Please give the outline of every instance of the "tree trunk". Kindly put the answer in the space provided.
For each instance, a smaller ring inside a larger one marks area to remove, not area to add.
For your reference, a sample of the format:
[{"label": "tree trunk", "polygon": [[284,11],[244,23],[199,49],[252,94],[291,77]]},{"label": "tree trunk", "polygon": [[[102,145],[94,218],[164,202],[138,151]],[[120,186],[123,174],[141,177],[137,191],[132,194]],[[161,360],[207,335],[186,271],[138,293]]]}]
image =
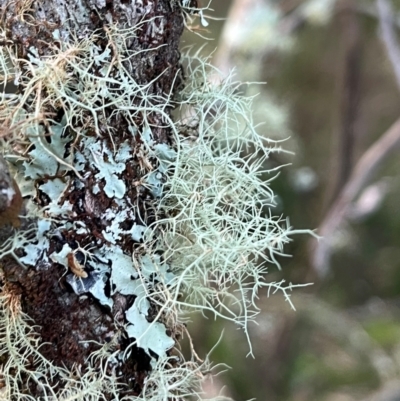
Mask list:
[{"label": "tree trunk", "polygon": [[[133,265],[146,253],[142,246],[144,230],[159,217],[156,206],[161,175],[156,176],[158,163],[149,150],[149,144],[170,144],[172,132],[165,123],[172,109],[172,97],[181,80],[179,42],[184,24],[182,9],[172,0],[69,0],[13,1],[1,0],[1,73],[6,91],[14,81],[16,93],[3,94],[1,112],[3,151],[18,184],[15,188],[3,162],[0,176],[1,196],[0,200],[2,288],[2,336],[16,344],[1,343],[0,365],[5,365],[2,394],[9,399],[91,399],[89,375],[96,376],[99,399],[139,395],[151,366],[152,357],[168,353],[175,340],[173,334],[159,327],[164,343],[162,347],[139,345],[126,313],[140,292],[126,289],[123,283],[140,281]],[[150,304],[140,310],[141,316],[150,322],[158,312],[158,306]],[[112,350],[106,360],[92,357],[99,354],[107,343]],[[123,277],[119,275],[124,263],[130,263],[130,273]],[[97,383],[105,377],[115,377],[115,383]],[[39,349],[27,349],[40,337]],[[18,329],[26,335],[26,340],[16,339]],[[10,332],[10,322],[14,318],[15,332]],[[22,207],[20,191],[25,201]],[[126,357],[118,359],[116,352]]]},{"label": "tree trunk", "polygon": [[[4,91],[0,111],[0,137],[11,174],[0,174],[0,234],[4,240],[0,250],[2,292],[0,296],[0,336],[1,396],[8,400],[141,400],[145,401],[178,400],[191,395],[200,400],[200,378],[210,370],[208,360],[201,361],[191,346],[192,358],[186,362],[174,344],[186,330],[181,317],[194,310],[230,320],[243,329],[249,342],[248,324],[257,316],[257,289],[267,286],[271,292],[282,291],[289,304],[292,285],[263,281],[269,263],[276,265],[291,234],[300,233],[280,217],[274,217],[269,208],[275,206],[275,195],[264,178],[268,172],[264,163],[272,152],[281,152],[280,144],[258,134],[251,115],[251,99],[240,95],[240,85],[227,79],[211,81],[218,71],[199,52],[186,58],[187,79],[182,79],[178,43],[187,15],[198,12],[202,25],[208,25],[195,0],[67,1],[0,0],[0,70]],[[8,91],[13,82],[16,93]]]}]

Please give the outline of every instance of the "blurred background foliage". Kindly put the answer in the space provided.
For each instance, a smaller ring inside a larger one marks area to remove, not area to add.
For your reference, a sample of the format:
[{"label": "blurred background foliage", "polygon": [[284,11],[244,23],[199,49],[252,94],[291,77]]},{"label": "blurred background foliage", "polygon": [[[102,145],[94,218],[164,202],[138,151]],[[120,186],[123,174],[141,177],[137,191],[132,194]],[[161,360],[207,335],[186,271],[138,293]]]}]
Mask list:
[{"label": "blurred background foliage", "polygon": [[[197,350],[204,355],[217,341],[224,326],[223,338],[211,356],[214,362],[223,362],[233,368],[204,385],[208,397],[220,393],[241,400],[255,398],[260,401],[354,401],[400,401],[400,187],[400,158],[397,150],[389,149],[348,204],[343,218],[329,233],[329,251],[319,267],[313,258],[316,244],[307,236],[297,236],[285,251],[294,257],[281,259],[282,271],[271,270],[267,279],[297,283],[314,282],[313,286],[294,290],[292,299],[298,311],[292,311],[281,295],[260,294],[258,325],[251,328],[255,359],[246,358],[249,348],[242,332],[222,322],[195,317],[190,324]],[[209,27],[193,24],[193,30],[209,38],[202,50],[205,55],[213,51],[213,61],[225,75],[234,66],[238,80],[267,83],[242,87],[248,95],[260,94],[255,99],[255,120],[262,124],[260,132],[275,139],[287,139],[282,145],[295,154],[274,154],[268,168],[290,163],[271,184],[277,195],[276,214],[284,213],[295,228],[311,228],[320,232],[347,184],[352,180],[357,164],[371,147],[379,142],[389,128],[400,116],[400,88],[379,27],[380,15],[375,1],[361,0],[214,0],[210,5],[215,11],[207,14],[223,20],[208,19]],[[400,25],[400,1],[377,0],[392,6],[392,30],[396,36]],[[204,44],[204,40],[189,32],[184,38],[185,45]]]}]

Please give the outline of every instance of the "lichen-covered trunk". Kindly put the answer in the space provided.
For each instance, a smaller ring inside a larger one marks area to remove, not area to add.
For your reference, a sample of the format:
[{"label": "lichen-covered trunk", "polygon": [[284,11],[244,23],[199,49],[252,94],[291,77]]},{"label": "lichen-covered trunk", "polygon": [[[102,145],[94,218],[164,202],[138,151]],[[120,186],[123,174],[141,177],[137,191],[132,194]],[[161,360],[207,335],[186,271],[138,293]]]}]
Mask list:
[{"label": "lichen-covered trunk", "polygon": [[267,165],[270,152],[281,151],[280,144],[258,134],[251,116],[251,99],[241,96],[239,84],[215,78],[218,72],[200,52],[185,56],[185,80],[181,71],[178,44],[185,18],[199,13],[201,25],[208,22],[194,0],[66,1],[0,0],[0,75],[2,88],[0,114],[2,152],[11,172],[0,174],[0,250],[1,272],[0,317],[0,396],[8,400],[68,400],[93,401],[106,400],[177,401],[190,396],[200,400],[201,376],[210,370],[209,362],[200,360],[191,346],[191,359],[185,360],[175,343],[186,330],[184,317],[192,311],[211,313],[241,326],[249,340],[248,325],[258,313],[256,302],[258,289],[266,285],[273,293],[281,289],[289,302],[292,285],[285,287],[283,281],[267,283],[263,280],[269,264],[276,265],[290,234],[296,233],[282,217],[274,217],[270,209],[275,205],[275,196],[264,176],[277,170]]},{"label": "lichen-covered trunk", "polygon": [[[184,23],[181,8],[172,0],[20,0],[14,1],[0,0],[1,73],[4,91],[0,110],[2,149],[16,184],[7,173],[7,166],[2,162],[0,213],[2,257],[1,261],[2,311],[0,366],[4,367],[1,388],[6,399],[95,399],[93,394],[110,399],[139,395],[151,366],[151,358],[166,355],[177,340],[170,329],[168,333],[159,315],[157,324],[149,325],[160,309],[145,298],[147,289],[142,277],[149,281],[157,279],[153,258],[146,258],[143,240],[147,228],[160,217],[156,204],[164,177],[154,153],[161,144],[171,144],[172,131],[164,121],[169,120],[175,90],[181,82],[179,44]],[[139,265],[147,267],[147,273],[138,275]],[[15,340],[22,333],[25,337],[10,345],[3,342]],[[157,341],[145,340],[157,331]]]}]

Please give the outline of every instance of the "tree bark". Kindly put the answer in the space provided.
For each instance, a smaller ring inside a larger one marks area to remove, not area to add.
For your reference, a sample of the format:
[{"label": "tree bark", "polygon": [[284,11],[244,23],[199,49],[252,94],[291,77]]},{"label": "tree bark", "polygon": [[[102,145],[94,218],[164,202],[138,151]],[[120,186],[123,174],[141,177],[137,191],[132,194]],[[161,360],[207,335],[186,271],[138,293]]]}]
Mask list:
[{"label": "tree bark", "polygon": [[[22,223],[19,233],[23,235],[45,217],[51,227],[40,236],[38,227],[33,247],[17,248],[13,254],[7,253],[2,260],[2,293],[20,299],[22,311],[30,317],[41,339],[40,354],[56,366],[72,370],[78,366],[84,373],[89,356],[103,345],[116,338],[116,347],[123,351],[129,347],[132,351],[129,358],[119,365],[118,381],[126,386],[120,396],[137,396],[142,390],[144,381],[151,368],[149,354],[137,346],[124,330],[127,323],[124,312],[134,303],[135,295],[118,293],[110,282],[111,262],[103,252],[105,261],[94,255],[111,244],[128,257],[137,253],[142,242],[134,233],[133,227],[146,227],[158,218],[155,195],[150,186],[143,185],[144,177],[157,168],[157,162],[143,152],[143,138],[138,134],[150,129],[153,143],[171,143],[171,129],[163,122],[173,108],[172,97],[182,79],[178,45],[184,24],[181,8],[172,0],[68,0],[14,1],[0,0],[1,9],[0,22],[2,46],[18,56],[14,78],[20,106],[24,113],[23,128],[15,122],[15,113],[1,114],[3,138],[3,151],[24,198],[26,215],[21,217]],[[17,235],[18,215],[23,208],[19,192],[2,161],[0,180],[0,223],[5,234],[3,242],[11,235]],[[113,104],[113,98],[93,98],[94,104],[88,104],[92,89],[84,77],[103,77],[99,65],[102,56],[110,58],[107,78],[114,84],[107,87],[114,97],[121,96],[120,73],[122,68],[138,89],[124,106]],[[106,270],[103,276],[105,296],[112,300],[105,305],[89,292],[77,290],[78,282],[96,278],[96,265],[101,262]],[[39,149],[58,155],[55,173],[40,166],[28,178],[31,190],[27,190],[22,178],[35,164]],[[109,164],[125,148],[130,156],[114,164],[122,164],[119,174],[111,174],[110,184],[105,176],[100,178],[96,163]],[[94,60],[85,72],[79,72],[76,65],[81,49],[91,45]],[[53,90],[68,90],[68,102],[61,96],[56,97],[48,83],[58,74],[65,74],[66,89],[57,87]],[[32,381],[23,385],[26,375],[21,375],[21,391],[37,399],[43,396],[40,386]],[[111,240],[113,219],[104,216],[116,216],[122,213],[127,217],[119,225],[122,235]],[[82,162],[77,169],[77,155],[88,154],[88,143],[96,144],[101,153],[90,150],[90,161]],[[61,125],[63,131],[58,139],[64,144],[63,152],[55,151],[55,127]],[[117,43],[119,32],[136,27],[135,33],[123,43]],[[58,184],[62,185],[62,191],[57,199],[43,188]],[[38,77],[40,63],[49,63],[54,60],[52,69],[42,77]],[[28,263],[41,240],[47,244],[34,263]],[[69,249],[66,266],[54,255],[60,255],[63,249]],[[117,184],[125,188],[120,194],[115,186],[111,197],[107,185]],[[69,107],[79,103],[83,107],[75,117]],[[157,308],[151,305],[148,318],[150,322],[157,313]],[[36,130],[33,135],[26,124],[31,118]],[[53,210],[68,205],[68,211],[59,214]],[[48,382],[57,390],[56,378],[47,377]],[[8,355],[3,355],[0,365],[7,361]]]}]

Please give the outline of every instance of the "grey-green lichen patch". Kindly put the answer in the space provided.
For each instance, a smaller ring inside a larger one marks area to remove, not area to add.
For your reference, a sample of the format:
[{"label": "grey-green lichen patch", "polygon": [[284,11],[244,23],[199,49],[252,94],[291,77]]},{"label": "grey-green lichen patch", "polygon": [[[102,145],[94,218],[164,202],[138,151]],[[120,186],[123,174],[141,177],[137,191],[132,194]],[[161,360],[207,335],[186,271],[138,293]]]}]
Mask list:
[{"label": "grey-green lichen patch", "polygon": [[61,180],[61,179],[57,178],[56,179],[47,181],[47,182],[39,186],[39,189],[43,192],[48,195],[51,200],[52,201],[56,201],[58,200],[60,196],[66,188],[66,183]]},{"label": "grey-green lichen patch", "polygon": [[[139,310],[142,315],[147,316],[150,308],[150,303],[148,299],[150,295],[153,290],[153,288],[141,278],[131,281],[130,284],[129,293],[136,296],[135,302],[134,303],[135,307]],[[135,323],[136,322],[127,316],[127,320],[131,323]]]},{"label": "grey-green lichen patch", "polygon": [[91,287],[90,292],[96,300],[97,299],[103,306],[107,306],[111,309],[113,305],[113,300],[106,295],[105,288],[107,284],[108,278],[108,276],[101,274],[97,280],[96,278],[95,284]]},{"label": "grey-green lichen patch", "polygon": [[100,188],[98,183],[97,183],[93,186],[92,191],[94,195],[95,193],[95,195],[99,193],[100,192]]},{"label": "grey-green lichen patch", "polygon": [[174,346],[174,340],[166,334],[166,330],[164,325],[158,322],[148,322],[145,315],[138,310],[136,303],[126,312],[126,316],[129,322],[133,322],[134,323],[127,326],[127,332],[130,337],[135,338],[138,346],[142,348],[149,354],[149,349],[160,357],[166,357],[166,352]]},{"label": "grey-green lichen patch", "polygon": [[104,220],[109,222],[105,230],[102,231],[103,236],[108,243],[115,244],[121,240],[123,235],[129,235],[134,241],[139,242],[142,240],[146,231],[146,226],[139,224],[133,223],[132,227],[129,230],[121,228],[122,224],[128,220],[135,221],[134,210],[133,208],[129,208],[126,205],[125,208],[119,208],[115,210],[111,209],[109,210],[102,216]]},{"label": "grey-green lichen patch", "polygon": [[152,157],[156,159],[158,163],[158,165],[156,169],[148,173],[144,178],[143,185],[148,187],[155,198],[162,198],[163,186],[165,182],[165,178],[164,173],[173,165],[173,161],[175,160],[177,155],[175,150],[169,145],[165,143],[156,143],[153,138],[152,132],[150,127],[146,127],[141,133],[141,137],[143,141],[143,152],[147,153],[148,157]]},{"label": "grey-green lichen patch", "polygon": [[100,302],[103,306],[107,306],[111,309],[113,305],[113,300],[106,295],[105,290],[106,283],[108,279],[104,271],[95,271],[89,272],[88,277],[81,278],[71,274],[67,275],[66,280],[71,287],[77,295],[81,295],[89,293]]},{"label": "grey-green lichen patch", "polygon": [[151,192],[154,197],[159,198],[162,196],[163,182],[163,176],[161,172],[157,171],[152,171],[154,172],[149,173],[147,177],[145,179],[144,185],[148,186]]},{"label": "grey-green lichen patch", "polygon": [[139,258],[139,263],[141,267],[140,272],[144,276],[146,280],[158,281],[163,283],[167,285],[171,284],[174,279],[176,279],[176,275],[170,272],[170,265],[161,262],[161,256],[156,254],[151,256],[146,254]]},{"label": "grey-green lichen patch", "polygon": [[62,265],[68,270],[68,255],[73,252],[73,250],[70,246],[69,244],[64,244],[62,248],[59,252],[53,252],[50,256],[51,259],[55,262]]},{"label": "grey-green lichen patch", "polygon": [[111,284],[112,294],[118,292],[123,295],[132,295],[136,292],[132,289],[133,285],[132,282],[138,277],[138,273],[133,264],[132,256],[126,255],[118,248],[109,248],[107,252],[107,256],[111,261]]},{"label": "grey-green lichen patch", "polygon": [[126,231],[126,234],[129,234],[135,241],[139,242],[144,238],[146,231],[148,232],[152,232],[147,227],[139,224],[134,224],[131,229]]},{"label": "grey-green lichen patch", "polygon": [[23,163],[25,170],[25,177],[35,179],[48,175],[49,176],[54,176],[59,171],[65,170],[68,162],[67,159],[60,167],[59,160],[64,161],[64,153],[67,145],[71,140],[71,138],[67,136],[63,136],[65,128],[64,123],[58,124],[54,122],[50,126],[47,133],[42,125],[32,125],[26,128],[26,136],[34,147],[28,154],[30,158],[30,160]]},{"label": "grey-green lichen patch", "polygon": [[[128,255],[122,252],[120,248],[116,246],[107,246],[100,250],[95,252],[95,256],[105,267],[108,262],[110,265],[110,277],[111,295],[119,294],[124,295],[135,295],[135,303],[143,313],[147,314],[150,304],[147,298],[153,290],[150,282],[141,276],[142,274],[140,269],[141,265],[134,261],[132,255]],[[107,273],[107,268],[102,271]]]},{"label": "grey-green lichen patch", "polygon": [[105,240],[112,244],[116,244],[122,237],[124,230],[120,228],[122,223],[126,221],[129,212],[127,210],[117,211],[110,210],[103,216],[105,220],[109,221],[109,223],[106,228],[106,229],[102,231],[103,236]]},{"label": "grey-green lichen patch", "polygon": [[157,158],[159,162],[158,171],[164,174],[167,170],[176,159],[177,155],[175,150],[168,145],[164,143],[158,143],[153,146],[154,151]]},{"label": "grey-green lichen patch", "polygon": [[98,172],[94,175],[96,179],[105,181],[104,191],[109,198],[115,198],[122,199],[126,191],[126,183],[121,179],[119,177],[126,167],[126,162],[131,156],[131,149],[127,143],[123,143],[118,150],[118,152],[114,155],[104,142],[97,140],[94,138],[85,138],[82,142],[83,151],[78,153],[77,155],[79,166],[78,171],[82,171],[85,164],[93,165]]},{"label": "grey-green lichen patch", "polygon": [[[17,182],[22,196],[30,199],[34,197],[35,196],[37,191],[33,184],[32,180],[24,175],[24,173],[23,169],[18,168],[14,175]],[[19,168],[22,164],[23,163],[19,161],[15,163]]]},{"label": "grey-green lichen patch", "polygon": [[52,180],[50,179],[45,183],[39,186],[40,191],[46,194],[50,198],[50,203],[46,207],[46,213],[48,216],[59,217],[65,217],[73,211],[73,205],[69,201],[65,201],[60,204],[60,199],[62,195],[67,188],[69,184],[58,178]]},{"label": "grey-green lichen patch", "polygon": [[25,170],[25,176],[34,179],[46,175],[54,176],[57,172],[58,164],[54,158],[46,149],[46,145],[44,145],[43,140],[44,139],[40,140],[38,136],[44,136],[44,128],[39,126],[37,132],[32,132],[30,139],[31,143],[36,147],[28,153],[31,158],[31,161],[23,163]]},{"label": "grey-green lichen patch", "polygon": [[49,247],[50,242],[46,235],[49,231],[51,226],[51,222],[46,220],[39,220],[38,222],[36,239],[30,243],[24,246],[23,250],[24,250],[25,255],[18,260],[24,264],[35,266],[40,259],[45,262],[48,261],[48,257],[46,253]]},{"label": "grey-green lichen patch", "polygon": [[140,257],[136,269],[132,262],[132,258],[118,251],[110,249],[108,253],[112,260],[111,279],[112,293],[119,293],[125,295],[134,295],[135,299],[134,303],[126,312],[126,318],[129,323],[126,329],[129,337],[135,339],[137,346],[143,348],[148,354],[149,350],[161,357],[165,357],[167,352],[174,344],[174,340],[166,334],[166,328],[162,323],[156,322],[149,322],[148,319],[150,304],[148,298],[154,290],[156,281],[165,285],[169,284],[175,277],[172,273],[167,272],[168,266],[160,263],[160,256],[154,255],[153,260],[147,255]]},{"label": "grey-green lichen patch", "polygon": [[112,269],[111,280],[111,285],[114,290],[112,290],[112,294],[117,292],[123,295],[136,295],[135,281],[138,276],[137,271],[133,267],[131,262],[129,267],[124,269],[122,268]]},{"label": "grey-green lichen patch", "polygon": [[[151,129],[149,126],[146,126],[141,132],[141,137],[144,143],[148,146],[152,146],[154,143],[154,141]],[[132,129],[131,127],[132,132],[136,132]]]}]

